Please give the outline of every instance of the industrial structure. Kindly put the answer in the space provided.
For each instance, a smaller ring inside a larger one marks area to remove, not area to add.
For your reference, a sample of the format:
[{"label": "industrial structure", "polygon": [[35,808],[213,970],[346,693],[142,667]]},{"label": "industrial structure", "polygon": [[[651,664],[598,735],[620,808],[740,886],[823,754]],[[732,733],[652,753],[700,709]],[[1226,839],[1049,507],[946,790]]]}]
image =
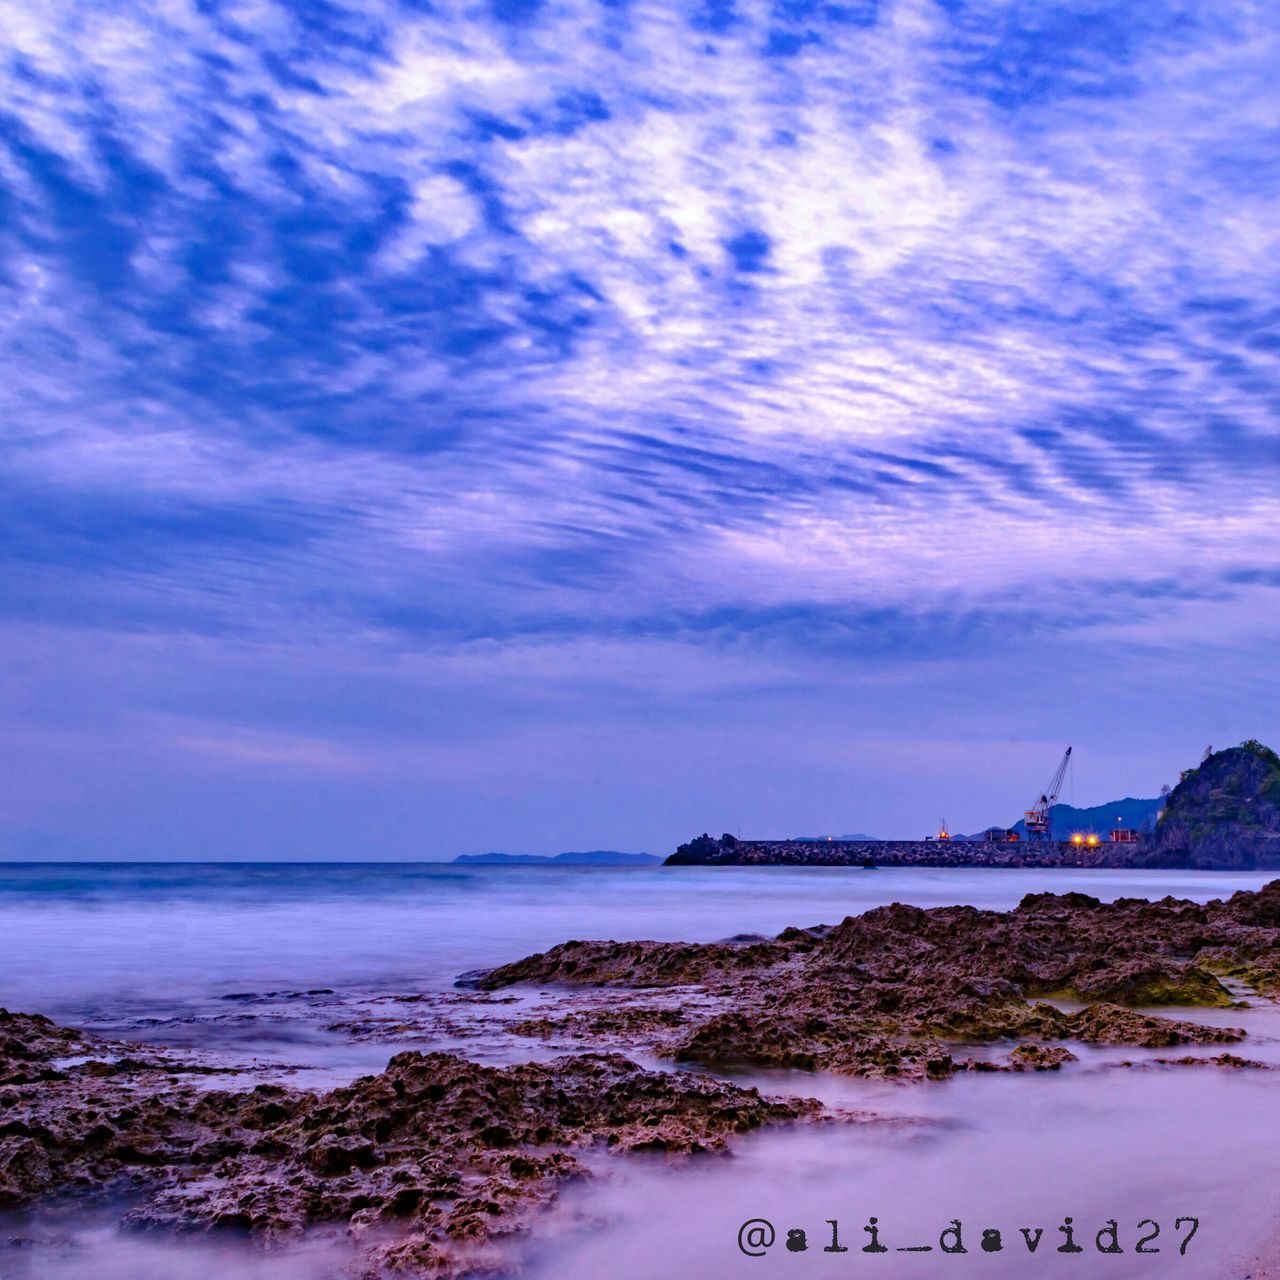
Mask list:
[{"label": "industrial structure", "polygon": [[1020,834],[1016,829],[994,826],[985,830],[983,834],[983,840],[988,843],[1019,843],[1021,838]]},{"label": "industrial structure", "polygon": [[1057,800],[1071,760],[1072,749],[1069,745],[1048,787],[1031,808],[1025,811],[1024,818],[1028,839],[1052,841],[1052,809]]},{"label": "industrial structure", "polygon": [[[1025,811],[1021,826],[1009,828],[994,826],[971,838],[989,844],[1017,844],[1024,841],[1094,848],[1104,843],[1104,838],[1094,829],[1077,830],[1055,836],[1053,811],[1072,766],[1073,747],[1067,747],[1048,786],[1032,807]],[[1144,832],[1125,825],[1125,817],[1120,815],[1105,838],[1110,844],[1139,844],[1145,839]],[[945,822],[936,837],[929,837],[929,841],[958,839],[948,831]],[[1064,821],[1064,815],[1059,815],[1059,821]]]}]

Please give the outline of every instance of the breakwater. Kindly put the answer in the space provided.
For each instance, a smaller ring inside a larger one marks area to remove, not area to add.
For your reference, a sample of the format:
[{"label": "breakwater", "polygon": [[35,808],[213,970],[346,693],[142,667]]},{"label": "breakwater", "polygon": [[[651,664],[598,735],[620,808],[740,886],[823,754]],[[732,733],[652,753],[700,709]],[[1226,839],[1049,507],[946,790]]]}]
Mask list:
[{"label": "breakwater", "polygon": [[1134,846],[1080,846],[1065,841],[1017,842],[873,840],[740,840],[728,835],[719,839],[705,835],[683,845],[666,860],[666,865],[785,865],[901,867],[905,866],[1060,867],[1102,867],[1134,864]]}]

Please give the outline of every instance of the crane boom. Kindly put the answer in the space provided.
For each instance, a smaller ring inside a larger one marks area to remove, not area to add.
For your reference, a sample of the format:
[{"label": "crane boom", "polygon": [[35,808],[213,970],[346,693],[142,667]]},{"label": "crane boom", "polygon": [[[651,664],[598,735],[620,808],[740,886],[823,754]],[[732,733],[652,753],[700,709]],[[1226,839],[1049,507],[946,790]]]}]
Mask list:
[{"label": "crane boom", "polygon": [[1029,838],[1051,840],[1051,811],[1058,798],[1072,756],[1072,749],[1069,745],[1048,787],[1033,806],[1024,813],[1024,820]]},{"label": "crane boom", "polygon": [[1051,807],[1056,803],[1071,759],[1072,749],[1069,745],[1050,785],[1046,797]]}]

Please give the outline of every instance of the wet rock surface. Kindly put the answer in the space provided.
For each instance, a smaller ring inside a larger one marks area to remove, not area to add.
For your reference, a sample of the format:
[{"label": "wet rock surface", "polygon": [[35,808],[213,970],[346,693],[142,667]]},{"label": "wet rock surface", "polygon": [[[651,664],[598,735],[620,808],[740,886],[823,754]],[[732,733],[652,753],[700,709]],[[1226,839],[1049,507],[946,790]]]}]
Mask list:
[{"label": "wet rock surface", "polygon": [[730,1137],[765,1125],[817,1118],[820,1104],[803,1098],[769,1099],[750,1089],[685,1072],[647,1072],[620,1055],[595,1053],[506,1067],[485,1066],[445,1053],[400,1053],[383,1072],[323,1093],[266,1084],[240,1091],[200,1089],[183,1078],[183,1064],[57,1027],[41,1017],[0,1012],[0,1206],[17,1207],[51,1194],[111,1192],[135,1201],[125,1220],[130,1227],[190,1230],[228,1228],[266,1238],[294,1233],[313,1223],[341,1221],[366,1244],[361,1255],[364,1274],[468,1275],[502,1271],[501,1243],[523,1232],[566,1183],[590,1175],[596,1152],[650,1153],[668,1159],[725,1152]]},{"label": "wet rock surface", "polygon": [[[786,929],[776,939],[706,944],[571,941],[475,978],[482,991],[532,984],[616,992],[629,999],[663,988],[691,993],[683,1011],[632,1004],[615,1011],[633,1042],[660,1056],[710,1065],[746,1064],[901,1079],[943,1079],[961,1070],[1052,1069],[1071,1059],[1061,1042],[1157,1048],[1235,1043],[1245,1031],[1153,1011],[1182,1007],[1225,1010],[1238,1003],[1222,978],[1274,995],[1280,970],[1280,886],[1280,882],[1203,905],[1181,900],[1121,899],[1108,905],[1082,893],[1028,895],[1015,910],[1001,912],[965,907],[923,909],[895,903],[833,925]],[[530,1021],[511,1029],[544,1037],[557,1028],[589,1040],[593,1026],[610,1029],[610,1005],[604,1000],[593,1013]],[[1003,1063],[973,1049],[1003,1041],[1020,1042]]]}]

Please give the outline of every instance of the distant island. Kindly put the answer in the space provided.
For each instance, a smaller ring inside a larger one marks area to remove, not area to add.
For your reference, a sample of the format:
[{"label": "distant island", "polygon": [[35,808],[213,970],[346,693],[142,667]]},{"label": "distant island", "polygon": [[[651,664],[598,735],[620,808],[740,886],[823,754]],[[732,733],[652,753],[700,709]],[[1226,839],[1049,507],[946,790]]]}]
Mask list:
[{"label": "distant island", "polygon": [[459,855],[453,859],[453,864],[524,866],[586,866],[609,867],[658,865],[664,861],[660,856],[643,853],[628,853],[610,850],[595,850],[576,852],[564,852],[554,855],[512,854],[497,852]]},{"label": "distant island", "polygon": [[1052,812],[1054,840],[1028,840],[1025,825],[993,829],[983,837],[885,841],[856,838],[805,840],[742,840],[728,833],[718,838],[704,834],[680,846],[667,860],[667,865],[950,866],[1041,867],[1066,866],[1237,870],[1280,869],[1280,756],[1252,738],[1235,747],[1208,753],[1199,766],[1185,771],[1170,794],[1157,800],[1126,800],[1083,810],[1057,805]]},{"label": "distant island", "polygon": [[800,841],[811,841],[832,839],[840,841],[874,841],[883,838],[863,833],[846,833],[841,835],[831,837],[825,836],[796,836],[790,837],[791,840]]}]

